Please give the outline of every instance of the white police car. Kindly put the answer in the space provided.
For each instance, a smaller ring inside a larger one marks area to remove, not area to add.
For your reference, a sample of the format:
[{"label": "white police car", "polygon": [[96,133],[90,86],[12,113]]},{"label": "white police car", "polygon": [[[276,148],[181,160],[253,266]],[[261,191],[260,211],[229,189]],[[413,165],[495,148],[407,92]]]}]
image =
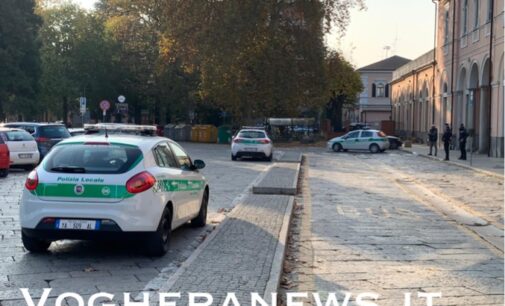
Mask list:
[{"label": "white police car", "polygon": [[367,130],[355,130],[348,133],[342,136],[331,139],[327,142],[327,149],[337,152],[351,150],[368,150],[372,153],[382,152],[388,148],[389,148],[389,142],[387,138],[386,134],[381,131],[377,130],[365,129]]},{"label": "white police car", "polygon": [[237,134],[232,140],[231,149],[231,160],[237,160],[237,158],[247,157],[262,158],[272,162],[273,152],[273,145],[271,140],[265,131],[260,129],[241,129]]},{"label": "white police car", "polygon": [[190,221],[193,226],[204,226],[206,222],[209,188],[205,178],[198,170],[205,167],[205,163],[200,160],[192,161],[181,146],[167,138],[157,137],[143,137],[131,135],[87,135],[70,138],[57,144],[38,167],[30,173],[26,180],[20,208],[20,219],[22,230],[22,240],[26,249],[33,252],[43,251],[47,249],[52,241],[63,239],[132,239],[145,242],[145,249],[148,254],[161,256],[167,252],[169,245],[170,231]]}]

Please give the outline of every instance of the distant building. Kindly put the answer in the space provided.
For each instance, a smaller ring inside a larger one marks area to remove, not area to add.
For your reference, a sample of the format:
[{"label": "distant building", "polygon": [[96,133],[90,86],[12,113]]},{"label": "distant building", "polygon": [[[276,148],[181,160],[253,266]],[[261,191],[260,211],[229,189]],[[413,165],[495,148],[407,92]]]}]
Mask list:
[{"label": "distant building", "polygon": [[395,71],[392,83],[393,118],[396,122],[397,133],[410,137],[422,142],[426,140],[426,132],[431,124],[435,124],[441,133],[444,123],[450,123],[455,136],[461,123],[465,125],[472,137],[468,145],[470,149],[496,157],[504,157],[504,0],[463,0],[459,1],[437,0],[437,25],[435,49]]},{"label": "distant building", "polygon": [[360,94],[358,108],[356,109],[357,114],[347,110],[347,119],[352,122],[365,122],[368,126],[379,129],[381,120],[391,120],[390,83],[392,79],[392,75],[394,70],[410,61],[411,60],[398,56],[393,56],[383,60],[358,69],[364,88],[362,93]]}]

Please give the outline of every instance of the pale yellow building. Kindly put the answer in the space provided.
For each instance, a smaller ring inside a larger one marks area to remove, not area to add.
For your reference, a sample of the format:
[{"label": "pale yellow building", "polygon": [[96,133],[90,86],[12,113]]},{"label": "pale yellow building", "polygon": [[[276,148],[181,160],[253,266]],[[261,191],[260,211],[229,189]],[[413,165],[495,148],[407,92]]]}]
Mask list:
[{"label": "pale yellow building", "polygon": [[[504,157],[504,0],[436,0],[437,7],[436,45],[434,50],[409,63],[409,68],[401,67],[393,74],[392,89],[393,117],[396,122],[397,133],[414,138],[422,142],[431,123],[435,123],[441,133],[444,122],[452,126],[455,136],[461,123],[465,125],[472,136],[470,148],[481,153],[487,153],[491,156]],[[409,89],[408,79],[414,87],[410,73],[418,76],[418,87]]]}]

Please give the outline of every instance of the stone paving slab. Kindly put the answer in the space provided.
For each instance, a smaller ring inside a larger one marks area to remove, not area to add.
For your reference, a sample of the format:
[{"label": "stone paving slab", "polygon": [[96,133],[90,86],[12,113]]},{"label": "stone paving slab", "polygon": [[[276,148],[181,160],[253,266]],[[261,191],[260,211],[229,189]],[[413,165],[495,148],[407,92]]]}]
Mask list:
[{"label": "stone paving slab", "polygon": [[251,195],[244,198],[223,222],[165,284],[158,291],[163,292],[181,292],[183,296],[190,292],[203,292],[210,293],[214,299],[214,305],[223,304],[226,293],[234,292],[240,301],[250,301],[250,292],[256,292],[261,296],[272,287],[277,287],[282,268],[282,258],[284,254],[284,248],[288,233],[287,226],[289,225],[293,207],[294,198],[290,196],[278,195]]},{"label": "stone paving slab", "polygon": [[282,155],[279,157],[278,162],[298,163],[301,163],[302,159],[302,153],[297,151],[284,151]]},{"label": "stone paving slab", "polygon": [[467,160],[463,161],[457,159],[460,153],[459,150],[450,150],[450,161],[444,161],[445,153],[442,146],[442,148],[438,150],[438,156],[433,156],[429,155],[429,146],[414,144],[410,148],[403,147],[399,149],[402,151],[414,154],[422,157],[444,162],[456,166],[468,169],[503,179],[504,177],[504,159],[500,158],[488,157],[487,154],[475,154],[471,155],[469,151],[467,154]]},{"label": "stone paving slab", "polygon": [[265,176],[258,184],[254,185],[252,190],[254,194],[273,194],[296,195],[297,191],[297,185],[300,168],[300,163],[277,163],[270,168]]}]

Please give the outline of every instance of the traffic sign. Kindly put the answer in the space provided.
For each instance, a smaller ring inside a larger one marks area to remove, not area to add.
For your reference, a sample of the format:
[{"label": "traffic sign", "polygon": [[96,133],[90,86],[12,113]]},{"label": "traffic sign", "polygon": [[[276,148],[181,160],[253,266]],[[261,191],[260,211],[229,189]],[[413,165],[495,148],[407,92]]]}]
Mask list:
[{"label": "traffic sign", "polygon": [[100,103],[100,109],[102,109],[105,113],[109,108],[110,110],[110,102],[106,100],[102,100]]},{"label": "traffic sign", "polygon": [[126,100],[125,96],[121,95],[117,98],[117,99],[119,103],[124,103]]},{"label": "traffic sign", "polygon": [[80,112],[81,114],[85,114],[86,112],[86,104],[87,102],[86,97],[81,97],[79,98],[80,108]]}]

